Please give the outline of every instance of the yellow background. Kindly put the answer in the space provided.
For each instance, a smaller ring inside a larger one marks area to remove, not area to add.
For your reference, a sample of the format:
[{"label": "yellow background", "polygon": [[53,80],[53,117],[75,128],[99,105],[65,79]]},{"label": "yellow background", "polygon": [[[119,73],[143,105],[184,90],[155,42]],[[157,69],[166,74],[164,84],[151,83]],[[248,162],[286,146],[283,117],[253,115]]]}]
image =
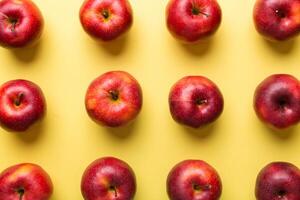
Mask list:
[{"label": "yellow background", "polygon": [[[259,122],[252,108],[252,100],[255,87],[267,76],[274,73],[290,73],[299,77],[300,40],[277,45],[266,42],[255,31],[252,20],[252,10],[254,1],[219,0],[223,13],[223,20],[220,28],[212,41],[207,44],[187,47],[180,44],[170,36],[165,25],[165,7],[168,0],[131,0],[134,13],[134,25],[125,39],[105,45],[99,45],[85,34],[80,24],[78,14],[82,0],[63,1],[55,0],[35,0],[45,18],[45,29],[41,41],[37,47],[30,50],[22,50],[12,51],[0,48],[0,81],[5,82],[11,79],[22,78],[30,80],[40,85],[46,97],[48,108],[47,116],[41,124],[34,127],[24,134],[9,133],[1,129],[0,138],[0,169],[22,162],[31,162],[39,164],[51,175],[54,185],[54,192],[52,200],[76,200],[82,199],[80,188],[81,175],[88,164],[99,157],[110,155],[118,157],[129,163],[136,173],[138,186],[135,200],[154,200],[167,199],[165,183],[168,172],[179,161],[191,158],[205,160],[217,169],[223,181],[223,189],[222,200],[254,199],[254,186],[257,173],[268,162],[279,160],[288,161],[300,166],[299,146],[300,138],[298,126],[285,137],[279,136]],[[111,70],[125,70],[135,76],[142,86],[144,95],[144,105],[138,119],[129,127],[112,130],[98,126],[87,117],[84,105],[84,96],[87,87],[92,80],[101,74]],[[171,119],[167,100],[170,87],[179,79],[186,75],[203,75],[208,77],[218,85],[224,95],[225,107],[221,118],[212,126],[202,131],[204,136],[197,136],[196,132],[178,125]]]}]

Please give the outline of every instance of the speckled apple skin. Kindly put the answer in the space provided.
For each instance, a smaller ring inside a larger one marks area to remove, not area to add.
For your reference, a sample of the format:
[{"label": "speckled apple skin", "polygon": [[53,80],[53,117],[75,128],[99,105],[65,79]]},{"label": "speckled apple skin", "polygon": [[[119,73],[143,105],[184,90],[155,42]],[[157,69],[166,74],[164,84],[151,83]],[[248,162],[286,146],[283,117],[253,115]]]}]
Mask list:
[{"label": "speckled apple skin", "polygon": [[[110,41],[116,39],[125,33],[131,28],[133,21],[132,9],[129,1],[125,0],[86,0],[83,4],[80,10],[80,20],[83,27],[86,32],[95,39],[102,41]],[[108,12],[110,17],[106,19],[100,14],[104,10]]]},{"label": "speckled apple skin", "polygon": [[256,89],[254,97],[254,108],[259,119],[263,122],[267,123],[271,127],[277,129],[283,129],[288,128],[299,123],[300,119],[300,82],[294,77],[290,75],[286,74],[275,74],[268,77],[260,83]]},{"label": "speckled apple skin", "polygon": [[[204,126],[213,122],[220,116],[223,110],[224,103],[222,94],[216,85],[210,80],[205,77],[201,76],[186,76],[178,81],[171,89],[169,96],[169,106],[171,114],[174,120],[181,124],[195,128],[198,128]],[[197,103],[198,100],[206,101],[203,104],[199,105]]]},{"label": "speckled apple skin", "polygon": [[[166,11],[166,23],[169,30],[172,35],[176,38],[186,43],[194,43],[207,38],[215,33],[218,29],[221,23],[222,17],[222,12],[220,7],[216,0],[170,0],[167,6]],[[194,15],[192,11],[193,6],[198,8],[202,12],[207,15],[202,14]]]},{"label": "speckled apple skin", "polygon": [[300,171],[297,167],[290,163],[282,162],[274,162],[269,164],[261,170],[257,178],[256,183],[255,194],[257,200],[300,200]]},{"label": "speckled apple skin", "polygon": [[[167,192],[170,200],[217,200],[220,198],[222,191],[222,185],[221,180],[216,170],[211,166],[205,162],[200,160],[186,160],[177,164],[170,172],[167,179]],[[199,188],[196,191],[194,187]]]},{"label": "speckled apple skin", "polygon": [[[23,163],[10,167],[3,171],[0,175],[0,200],[48,200],[51,196],[53,192],[53,187],[52,182],[48,174],[39,166],[35,164],[27,163]],[[16,191],[20,189],[24,189],[24,193],[21,199],[20,198],[20,194]]]},{"label": "speckled apple skin", "polygon": [[[133,200],[136,192],[136,181],[134,172],[128,164],[116,158],[110,157],[105,157],[95,161],[88,166],[83,175],[81,183],[81,188],[82,194],[85,200]],[[115,191],[111,190],[110,191],[110,187],[115,187]]]},{"label": "speckled apple skin", "polygon": [[256,29],[259,33],[267,39],[273,41],[283,41],[294,37],[300,34],[300,0],[257,0],[254,7],[253,16]]},{"label": "speckled apple skin", "polygon": [[[112,127],[116,127],[125,125],[137,117],[141,109],[143,100],[142,95],[142,90],[139,84],[135,78],[128,73],[123,71],[112,71],[104,74],[100,76],[93,81],[88,88],[86,95],[85,100],[86,109],[90,117],[97,123],[101,125]],[[112,91],[117,91],[119,95],[119,99],[116,101],[112,100],[110,93]]]},{"label": "speckled apple skin", "polygon": [[[28,0],[0,0],[0,45],[7,48],[19,48],[33,45],[39,40],[42,34],[44,25],[44,20],[42,15],[40,11],[36,5],[32,1]],[[19,21],[15,24],[15,29],[12,29],[12,25],[7,18],[13,18]]]},{"label": "speckled apple skin", "polygon": [[[24,131],[28,129],[32,125],[43,118],[46,112],[46,102],[42,91],[39,86],[32,82],[27,80],[18,79],[16,80],[12,80],[5,83],[0,87],[0,124],[3,128],[14,131]],[[22,93],[22,97],[20,101],[20,105],[16,106],[14,103],[15,99],[19,97]]]}]

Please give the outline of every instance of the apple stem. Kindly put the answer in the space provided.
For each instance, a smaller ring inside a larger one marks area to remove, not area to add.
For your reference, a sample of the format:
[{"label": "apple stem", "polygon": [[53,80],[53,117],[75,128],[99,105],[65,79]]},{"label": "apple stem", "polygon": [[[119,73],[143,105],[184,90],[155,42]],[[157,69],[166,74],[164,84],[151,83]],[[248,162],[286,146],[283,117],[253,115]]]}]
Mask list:
[{"label": "apple stem", "polygon": [[113,191],[116,198],[117,198],[118,194],[117,196],[117,191],[115,187],[116,186],[110,186],[109,190]]},{"label": "apple stem", "polygon": [[25,192],[23,188],[21,188],[17,190],[17,192],[19,195],[19,200],[22,200],[23,198],[23,196]]},{"label": "apple stem", "polygon": [[18,20],[14,18],[10,18],[10,16],[8,19],[11,24],[12,24],[11,29],[13,33],[15,30],[16,25],[18,21]]},{"label": "apple stem", "polygon": [[22,200],[23,198],[24,193],[20,193],[22,194],[19,194],[19,200]]},{"label": "apple stem", "polygon": [[201,11],[198,11],[199,13],[205,15],[207,17],[209,17],[209,14],[206,13]]},{"label": "apple stem", "polygon": [[201,10],[199,7],[194,4],[193,3],[192,9],[192,13],[193,15],[197,15],[201,14],[207,16],[205,17],[209,17],[209,14],[206,13],[202,11]]},{"label": "apple stem", "polygon": [[207,103],[207,100],[205,99],[197,99],[196,102],[197,105],[202,105]]},{"label": "apple stem", "polygon": [[197,191],[200,191],[201,190],[201,186],[197,184],[193,184],[193,189]]},{"label": "apple stem", "polygon": [[11,31],[14,32],[15,30],[16,22],[12,22],[12,24]]},{"label": "apple stem", "polygon": [[11,27],[11,31],[14,32],[15,30],[16,25],[18,21],[19,20],[12,18],[8,17],[7,15],[1,12],[0,11],[0,16],[4,17],[5,19],[9,21],[12,25]]},{"label": "apple stem", "polygon": [[109,95],[110,94],[112,99],[116,101],[117,99],[118,101],[119,95],[117,91],[109,91]]},{"label": "apple stem", "polygon": [[24,95],[23,93],[19,93],[17,97],[14,101],[14,103],[16,106],[20,106],[22,100]]},{"label": "apple stem", "polygon": [[103,10],[102,12],[102,16],[106,19],[110,18],[109,17],[109,12],[107,10]]}]

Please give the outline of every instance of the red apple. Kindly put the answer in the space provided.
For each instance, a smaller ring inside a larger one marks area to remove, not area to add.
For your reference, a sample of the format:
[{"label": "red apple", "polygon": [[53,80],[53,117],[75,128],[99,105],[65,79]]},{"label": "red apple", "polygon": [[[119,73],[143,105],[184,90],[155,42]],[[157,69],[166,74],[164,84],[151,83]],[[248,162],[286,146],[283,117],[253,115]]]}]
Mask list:
[{"label": "red apple", "polygon": [[216,170],[211,166],[205,162],[200,160],[185,160],[176,165],[170,172],[167,179],[167,190],[170,200],[217,200],[220,198],[222,190],[222,185],[221,180]]},{"label": "red apple", "polygon": [[11,48],[18,48],[28,46],[34,44],[40,37],[42,33],[44,22],[41,12],[38,8],[32,1],[28,0],[0,0],[0,45],[4,47]]},{"label": "red apple", "polygon": [[190,43],[199,41],[204,39],[214,34],[217,30],[220,25],[222,16],[221,8],[220,7],[216,0],[170,0],[166,10],[166,20],[167,26],[172,35],[182,41]]},{"label": "red apple", "polygon": [[119,71],[112,71],[104,74],[100,76],[93,81],[88,88],[86,95],[85,100],[86,109],[89,115],[93,120],[101,125],[112,127],[122,126],[133,120],[139,113],[141,109],[142,105],[142,91],[140,86],[136,79],[127,72]]},{"label": "red apple", "polygon": [[133,171],[129,165],[123,161],[116,158],[110,157],[105,157],[95,161],[88,166],[83,175],[81,183],[81,188],[82,194],[85,200],[130,200],[134,199],[135,194],[136,190],[136,184],[135,175]]},{"label": "red apple", "polygon": [[15,131],[25,131],[33,124],[37,121],[43,118],[46,111],[46,104],[44,96],[39,86],[32,82],[25,80],[17,79],[19,80],[12,80],[5,83],[0,87],[0,125],[4,128]]},{"label": "red apple", "polygon": [[264,122],[268,124],[273,128],[282,129],[295,125],[300,121],[300,82],[294,77],[290,75],[286,74],[276,74],[268,77],[261,83],[259,85],[256,89],[254,97],[254,108],[258,117]]},{"label": "red apple", "polygon": [[198,128],[213,122],[220,116],[223,110],[223,98],[221,93],[217,86],[210,80],[205,77],[201,76],[186,76],[178,81],[171,89],[169,96],[169,105],[171,114],[174,120],[181,124],[189,126],[194,128]]},{"label": "red apple", "polygon": [[292,164],[284,162],[275,162],[269,164],[261,170],[257,178],[256,183],[255,194],[257,200],[300,200],[300,171],[297,167]]},{"label": "red apple", "polygon": [[91,36],[96,39],[103,41],[108,41],[113,40],[119,37],[129,30],[131,26],[133,21],[132,10],[130,4],[127,0],[86,0],[83,4],[80,10],[80,17],[81,23],[85,31]]},{"label": "red apple", "polygon": [[51,197],[53,190],[52,182],[48,174],[39,166],[35,164],[25,163],[24,164],[20,164],[10,167],[3,171],[0,175],[0,200],[47,200]]},{"label": "red apple", "polygon": [[257,0],[254,8],[253,15],[255,26],[257,31],[263,36],[267,39],[275,41],[281,41],[289,39],[299,35],[300,31],[300,0]]}]

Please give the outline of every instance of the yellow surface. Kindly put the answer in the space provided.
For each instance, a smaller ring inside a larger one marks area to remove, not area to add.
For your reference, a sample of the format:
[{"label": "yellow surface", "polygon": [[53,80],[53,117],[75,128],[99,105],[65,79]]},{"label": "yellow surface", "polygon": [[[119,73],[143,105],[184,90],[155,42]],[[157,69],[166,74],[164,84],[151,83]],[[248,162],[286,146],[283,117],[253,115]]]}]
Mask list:
[{"label": "yellow surface", "polygon": [[[45,16],[46,27],[40,45],[31,50],[10,51],[0,48],[0,77],[1,83],[16,78],[24,78],[35,82],[43,89],[48,105],[47,117],[40,125],[33,128],[23,136],[9,133],[1,129],[0,138],[0,170],[18,162],[33,162],[39,164],[48,171],[54,183],[54,194],[52,200],[77,200],[82,199],[79,187],[82,173],[88,164],[99,157],[110,155],[118,157],[128,162],[136,172],[138,188],[135,200],[158,200],[167,199],[165,188],[166,177],[171,167],[181,160],[190,158],[206,160],[218,170],[223,182],[222,200],[254,200],[254,184],[258,171],[267,163],[276,160],[286,160],[300,166],[299,147],[300,140],[299,127],[295,128],[289,136],[284,138],[280,137],[260,123],[256,117],[252,107],[252,99],[255,87],[267,76],[273,73],[290,73],[299,77],[300,40],[279,45],[273,45],[261,39],[254,29],[252,19],[252,9],[254,1],[219,0],[223,13],[222,25],[212,41],[207,45],[192,47],[185,47],[172,38],[166,29],[164,16],[167,0],[131,0],[135,19],[133,27],[127,37],[121,41],[105,45],[99,45],[88,37],[81,28],[78,17],[81,0],[65,1],[53,1],[35,0]],[[128,127],[114,130],[100,127],[90,120],[86,113],[84,105],[84,97],[87,86],[95,77],[109,70],[125,70],[135,76],[143,87],[144,103],[142,111],[135,123]],[[170,87],[184,75],[206,75],[219,85],[225,99],[225,107],[221,118],[211,127],[205,130],[207,136],[200,137],[190,130],[178,125],[171,119],[167,100]],[[127,136],[117,136],[119,132]]]}]

